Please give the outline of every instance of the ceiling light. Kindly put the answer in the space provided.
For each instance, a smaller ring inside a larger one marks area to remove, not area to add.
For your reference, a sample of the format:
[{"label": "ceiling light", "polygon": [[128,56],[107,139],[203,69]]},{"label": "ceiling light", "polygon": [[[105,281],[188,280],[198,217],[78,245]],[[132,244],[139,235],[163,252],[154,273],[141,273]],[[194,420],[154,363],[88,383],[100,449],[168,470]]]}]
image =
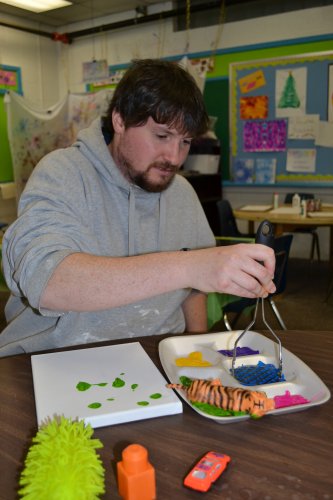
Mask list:
[{"label": "ceiling light", "polygon": [[72,2],[65,0],[1,0],[1,2],[12,6],[31,11],[37,13],[45,12],[46,11],[68,6],[73,4]]}]

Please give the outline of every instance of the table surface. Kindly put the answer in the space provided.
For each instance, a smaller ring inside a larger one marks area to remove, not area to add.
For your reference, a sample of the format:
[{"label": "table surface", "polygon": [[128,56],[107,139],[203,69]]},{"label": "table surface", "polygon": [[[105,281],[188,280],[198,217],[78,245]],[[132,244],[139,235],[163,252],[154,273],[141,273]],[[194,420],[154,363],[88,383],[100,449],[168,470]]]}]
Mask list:
[{"label": "table surface", "polygon": [[[309,217],[311,216],[303,217],[300,215],[281,213],[273,213],[269,211],[260,211],[242,210],[241,207],[237,209],[233,209],[234,216],[238,219],[241,219],[251,221],[262,221],[263,219],[267,219],[276,224],[280,224],[293,225],[297,227],[302,226],[333,226],[333,216],[329,217],[328,216],[322,217]],[[333,212],[332,208],[327,209],[323,209],[323,212]]]},{"label": "table surface", "polygon": [[[325,404],[289,414],[266,416],[259,420],[250,419],[229,424],[219,424],[198,414],[185,403],[183,414],[156,418],[96,429],[94,435],[101,440],[104,446],[100,452],[106,471],[105,477],[106,489],[105,499],[118,499],[114,465],[121,457],[121,452],[128,444],[138,443],[148,448],[150,461],[155,468],[156,474],[157,498],[161,500],[180,499],[197,499],[201,494],[183,487],[182,481],[192,465],[206,452],[212,450],[223,452],[231,456],[232,460],[225,472],[205,495],[205,499],[322,499],[333,499],[333,478],[332,467],[333,445],[333,405],[331,400]],[[10,500],[16,498],[18,480],[31,439],[36,434],[37,428],[30,354],[0,359],[0,398],[0,463],[1,477],[0,500]],[[332,359],[333,355],[333,331],[277,331],[283,346],[295,354],[311,367],[332,391],[333,383]],[[136,338],[163,374],[158,355],[158,342],[167,336]],[[112,345],[118,342],[110,342],[105,345]]]}]

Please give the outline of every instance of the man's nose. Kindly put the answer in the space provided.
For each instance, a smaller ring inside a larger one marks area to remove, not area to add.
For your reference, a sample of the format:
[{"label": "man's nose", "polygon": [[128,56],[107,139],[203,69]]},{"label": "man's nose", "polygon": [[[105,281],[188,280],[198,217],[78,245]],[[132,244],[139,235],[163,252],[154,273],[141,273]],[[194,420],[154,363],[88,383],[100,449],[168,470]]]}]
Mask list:
[{"label": "man's nose", "polygon": [[185,153],[182,152],[182,149],[178,141],[171,141],[167,146],[164,152],[164,159],[173,165],[180,165],[183,161],[185,157]]}]

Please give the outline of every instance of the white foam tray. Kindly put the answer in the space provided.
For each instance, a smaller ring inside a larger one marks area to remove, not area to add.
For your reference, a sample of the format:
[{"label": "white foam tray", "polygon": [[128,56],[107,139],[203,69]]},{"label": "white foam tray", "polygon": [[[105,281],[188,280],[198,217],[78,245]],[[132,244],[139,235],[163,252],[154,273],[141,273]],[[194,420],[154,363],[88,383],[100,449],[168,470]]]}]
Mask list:
[{"label": "white foam tray", "polygon": [[[322,381],[303,361],[282,346],[283,372],[286,381],[252,386],[244,386],[232,376],[230,371],[232,364],[232,357],[225,356],[217,351],[222,350],[232,350],[237,339],[242,332],[238,331],[193,335],[166,338],[159,343],[159,355],[162,366],[168,378],[171,383],[180,383],[179,376],[185,376],[190,378],[211,379],[219,378],[224,386],[242,387],[247,389],[264,391],[269,398],[282,395],[287,391],[294,395],[300,395],[310,401],[307,403],[275,409],[267,413],[277,415],[304,410],[324,403],[330,399],[330,391]],[[248,331],[236,346],[238,347],[247,347],[260,352],[255,355],[237,357],[235,364],[236,368],[242,365],[256,365],[260,361],[278,366],[278,344],[272,340],[254,331]],[[201,352],[204,360],[208,361],[213,365],[208,367],[180,367],[176,365],[175,360],[181,357],[187,357],[190,353],[196,351]],[[196,411],[203,416],[214,420],[219,423],[230,423],[244,420],[250,418],[249,415],[230,417],[219,417],[208,415],[190,404],[182,390],[176,392]]]}]

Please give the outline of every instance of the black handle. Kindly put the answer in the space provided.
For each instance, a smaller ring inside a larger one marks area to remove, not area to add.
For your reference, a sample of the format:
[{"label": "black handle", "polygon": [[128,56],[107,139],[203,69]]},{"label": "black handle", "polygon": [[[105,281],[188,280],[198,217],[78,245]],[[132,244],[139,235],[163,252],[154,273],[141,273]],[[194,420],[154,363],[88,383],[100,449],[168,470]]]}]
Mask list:
[{"label": "black handle", "polygon": [[267,220],[263,220],[260,224],[257,230],[256,236],[255,238],[255,242],[258,243],[265,245],[271,248],[274,248],[274,233],[272,224]]}]

